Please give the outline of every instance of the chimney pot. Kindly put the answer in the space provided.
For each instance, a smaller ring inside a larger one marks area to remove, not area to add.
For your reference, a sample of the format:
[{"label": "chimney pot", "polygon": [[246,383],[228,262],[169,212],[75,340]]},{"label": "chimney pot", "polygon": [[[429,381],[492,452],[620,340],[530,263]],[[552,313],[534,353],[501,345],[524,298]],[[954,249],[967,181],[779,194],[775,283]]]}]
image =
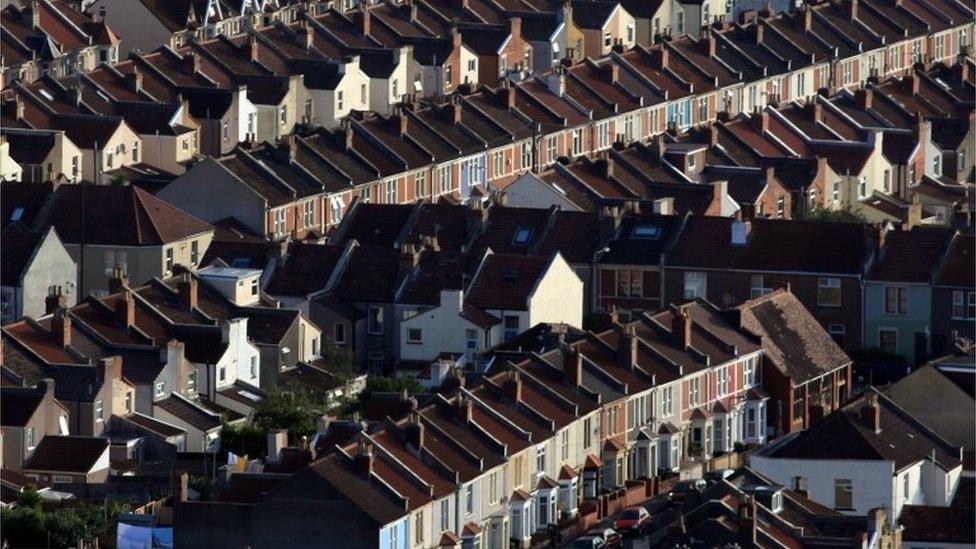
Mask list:
[{"label": "chimney pot", "polygon": [[51,288],[49,295],[45,299],[45,314],[51,314],[58,310],[67,308],[67,299],[63,294],[59,285]]}]

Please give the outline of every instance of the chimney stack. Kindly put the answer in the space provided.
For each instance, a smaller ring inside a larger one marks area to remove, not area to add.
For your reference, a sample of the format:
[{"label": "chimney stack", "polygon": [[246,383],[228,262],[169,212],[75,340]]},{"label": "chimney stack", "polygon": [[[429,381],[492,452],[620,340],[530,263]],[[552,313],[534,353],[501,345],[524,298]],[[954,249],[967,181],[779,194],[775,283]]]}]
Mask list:
[{"label": "chimney stack", "polygon": [[115,305],[116,320],[121,325],[126,328],[133,326],[135,321],[135,299],[132,295],[130,289],[124,289],[116,300]]},{"label": "chimney stack", "polygon": [[183,55],[181,61],[184,68],[191,73],[195,74],[199,72],[199,67],[200,65],[198,56],[192,53],[188,53]]},{"label": "chimney stack", "polygon": [[136,93],[140,92],[142,90],[143,78],[142,74],[139,70],[134,68],[132,73],[125,73],[124,78],[130,89],[132,91]]},{"label": "chimney stack", "polygon": [[668,68],[669,62],[669,51],[662,45],[659,46],[651,50],[651,57],[653,65],[657,68],[661,70]]},{"label": "chimney stack", "polygon": [[71,319],[66,309],[57,309],[54,313],[51,323],[51,333],[56,343],[62,348],[68,348],[71,344]]},{"label": "chimney stack", "polygon": [[679,307],[674,312],[672,322],[672,336],[682,349],[686,349],[691,345],[692,325],[693,322],[691,318],[690,312],[687,307]]},{"label": "chimney stack", "polygon": [[184,273],[177,285],[177,289],[181,304],[187,309],[191,311],[198,306],[198,282],[188,273]]},{"label": "chimney stack", "polygon": [[807,498],[807,491],[801,488],[802,478],[804,477],[799,476],[795,476],[793,480],[793,491],[802,496]]},{"label": "chimney stack", "polygon": [[638,344],[635,329],[633,325],[623,326],[623,330],[618,339],[617,359],[619,364],[624,367],[629,369],[637,362]]},{"label": "chimney stack", "polygon": [[404,427],[406,442],[410,444],[417,450],[421,449],[424,445],[425,427],[420,418],[418,413],[412,412],[410,415],[410,422]]},{"label": "chimney stack", "polygon": [[359,444],[359,452],[355,457],[355,461],[358,469],[367,477],[372,475],[374,463],[374,457],[372,443],[366,440],[360,439]]},{"label": "chimney stack", "polygon": [[116,355],[99,360],[98,368],[98,372],[102,380],[117,380],[121,378],[122,372],[122,357]]},{"label": "chimney stack", "polygon": [[848,13],[851,20],[854,20],[858,18],[858,0],[849,0]]},{"label": "chimney stack", "polygon": [[246,49],[246,53],[250,61],[254,62],[258,62],[258,48],[256,35],[252,33],[248,35],[248,40],[245,47]]},{"label": "chimney stack", "polygon": [[802,15],[803,19],[803,30],[806,32],[810,32],[812,28],[812,10],[809,4],[804,4],[803,9]]},{"label": "chimney stack", "polygon": [[873,104],[873,89],[869,87],[857,89],[854,94],[855,96],[855,101],[858,107],[862,109],[871,109]]},{"label": "chimney stack", "polygon": [[521,402],[521,389],[522,389],[519,371],[514,369],[509,372],[509,378],[504,382],[503,387],[505,393],[509,398],[515,402]]},{"label": "chimney stack", "polygon": [[580,387],[582,384],[583,358],[581,353],[576,350],[567,347],[563,352],[563,374],[564,380],[574,387]]},{"label": "chimney stack", "polygon": [[880,422],[880,406],[878,400],[878,393],[871,391],[865,395],[865,402],[860,411],[862,421],[871,429],[876,433],[880,433],[881,429]]}]

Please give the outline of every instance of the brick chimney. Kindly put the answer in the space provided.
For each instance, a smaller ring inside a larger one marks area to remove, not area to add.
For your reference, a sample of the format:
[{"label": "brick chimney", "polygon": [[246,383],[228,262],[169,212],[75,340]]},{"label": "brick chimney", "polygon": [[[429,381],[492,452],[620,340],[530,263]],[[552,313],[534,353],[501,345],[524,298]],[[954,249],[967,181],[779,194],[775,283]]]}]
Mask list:
[{"label": "brick chimney", "polygon": [[611,84],[617,84],[619,81],[619,77],[620,69],[619,65],[615,63],[610,63],[609,73]]},{"label": "brick chimney", "polygon": [[181,303],[186,309],[191,310],[198,307],[198,281],[188,273],[184,273],[177,285],[177,290]]},{"label": "brick chimney", "polygon": [[801,488],[803,477],[799,476],[795,476],[793,479],[793,491],[802,496],[807,498],[807,491]]},{"label": "brick chimney", "polygon": [[141,91],[143,86],[143,75],[139,70],[134,68],[132,73],[125,73],[124,77],[127,84],[130,90],[137,93]]},{"label": "brick chimney", "polygon": [[515,110],[516,101],[515,103],[516,96],[516,90],[512,87],[509,86],[502,89],[501,92],[505,100],[505,103],[508,110]]},{"label": "brick chimney", "polygon": [[101,380],[117,380],[121,378],[122,372],[122,356],[111,356],[99,360],[97,372]]},{"label": "brick chimney", "polygon": [[651,50],[651,56],[652,64],[657,68],[662,70],[667,68],[669,64],[669,51],[663,46],[659,46]]},{"label": "brick chimney", "polygon": [[118,266],[114,267],[112,276],[108,281],[108,288],[109,294],[114,294],[119,292],[129,285],[129,279],[121,267]]},{"label": "brick chimney", "polygon": [[807,32],[811,31],[812,25],[812,19],[813,13],[811,8],[808,4],[804,4],[802,13],[803,23],[803,31]]},{"label": "brick chimney", "polygon": [[769,123],[769,113],[765,110],[760,113],[760,128],[763,135],[765,135],[768,133]]},{"label": "brick chimney", "polygon": [[404,428],[405,441],[418,450],[424,446],[425,428],[418,413],[412,412],[410,416],[410,421]]},{"label": "brick chimney", "polygon": [[510,33],[513,37],[517,37],[521,38],[521,19],[518,17],[514,17],[509,20]]},{"label": "brick chimney", "polygon": [[637,362],[638,346],[639,343],[636,334],[635,329],[633,325],[624,326],[623,330],[618,339],[617,359],[620,365],[626,368],[630,368]]},{"label": "brick chimney", "polygon": [[57,309],[54,313],[51,323],[51,332],[55,342],[62,348],[68,348],[71,344],[71,319],[65,309]]},{"label": "brick chimney", "polygon": [[352,124],[347,120],[345,124],[344,132],[345,142],[345,151],[347,152],[351,150],[353,145],[354,130]]},{"label": "brick chimney", "polygon": [[705,45],[707,54],[709,58],[714,58],[716,55],[717,45],[717,41],[715,37],[710,34],[703,41]]},{"label": "brick chimney", "polygon": [[764,26],[761,21],[757,22],[755,31],[756,37],[756,44],[763,44],[764,34]]},{"label": "brick chimney", "polygon": [[865,395],[864,404],[860,410],[860,416],[865,425],[876,433],[880,433],[881,429],[880,422],[880,406],[878,400],[878,394],[872,391]]},{"label": "brick chimney", "polygon": [[683,349],[687,349],[691,344],[692,326],[693,322],[691,318],[690,312],[687,307],[679,307],[674,312],[672,322],[672,335],[676,343]]},{"label": "brick chimney", "polygon": [[368,477],[372,475],[374,464],[374,458],[372,443],[366,440],[361,439],[359,443],[359,451],[354,460],[359,471]]},{"label": "brick chimney", "polygon": [[367,36],[370,34],[371,26],[371,15],[369,10],[365,6],[362,8],[361,15],[358,17],[359,21],[359,29],[362,34]]},{"label": "brick chimney", "polygon": [[580,387],[582,384],[583,360],[582,354],[573,349],[565,349],[563,353],[563,374],[564,380],[574,387]]},{"label": "brick chimney", "polygon": [[854,94],[855,98],[855,102],[860,109],[871,109],[873,104],[873,89],[869,87],[865,88],[856,89]]},{"label": "brick chimney", "polygon": [[851,20],[858,19],[858,0],[849,0],[848,9],[848,15]]},{"label": "brick chimney", "polygon": [[192,53],[187,53],[182,56],[181,61],[182,66],[188,71],[193,74],[199,73],[200,66],[200,62],[198,56]]},{"label": "brick chimney", "polygon": [[521,396],[522,384],[518,370],[511,370],[509,373],[509,377],[503,384],[503,390],[507,397],[516,402],[521,401]]},{"label": "brick chimney", "polygon": [[135,299],[132,295],[130,290],[124,289],[116,301],[115,306],[116,319],[118,323],[126,328],[133,326],[135,321]]},{"label": "brick chimney", "polygon": [[48,295],[45,299],[45,314],[51,314],[58,310],[67,308],[67,299],[63,294],[59,286],[53,286],[50,290]]},{"label": "brick chimney", "polygon": [[409,127],[409,121],[408,116],[404,112],[400,112],[397,116],[398,130],[400,136],[403,136],[407,134]]},{"label": "brick chimney", "polygon": [[450,106],[451,110],[453,124],[457,125],[461,123],[463,109],[460,102],[453,102]]},{"label": "brick chimney", "polygon": [[742,547],[757,547],[757,528],[756,505],[754,497],[750,495],[747,501],[740,504],[738,511],[738,531],[739,545]]}]

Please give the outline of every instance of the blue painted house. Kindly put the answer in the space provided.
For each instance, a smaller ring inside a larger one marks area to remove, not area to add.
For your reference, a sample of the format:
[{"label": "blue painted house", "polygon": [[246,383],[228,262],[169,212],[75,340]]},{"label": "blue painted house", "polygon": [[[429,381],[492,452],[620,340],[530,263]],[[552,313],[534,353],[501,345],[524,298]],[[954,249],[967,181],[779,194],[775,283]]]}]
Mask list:
[{"label": "blue painted house", "polygon": [[945,228],[916,227],[910,231],[889,231],[883,235],[883,244],[865,280],[864,293],[864,347],[878,349],[888,354],[902,357],[908,366],[926,361],[932,354],[932,314],[933,278],[952,238],[952,231]]}]

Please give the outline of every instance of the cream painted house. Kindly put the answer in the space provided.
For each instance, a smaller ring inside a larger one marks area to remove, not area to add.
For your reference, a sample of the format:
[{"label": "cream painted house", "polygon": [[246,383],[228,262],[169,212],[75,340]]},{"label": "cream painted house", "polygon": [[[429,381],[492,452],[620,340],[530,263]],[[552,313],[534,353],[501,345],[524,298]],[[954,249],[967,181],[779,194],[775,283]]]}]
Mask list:
[{"label": "cream painted house", "polygon": [[21,168],[21,180],[28,182],[41,182],[54,180],[63,175],[69,182],[78,182],[81,177],[81,167],[82,151],[60,130],[40,130],[16,128],[3,128],[2,133],[8,144],[8,154]]},{"label": "cream painted house", "polygon": [[440,304],[404,320],[400,324],[400,355],[403,360],[431,361],[441,353],[471,354],[511,338],[541,322],[565,323],[575,326],[582,325],[583,299],[583,283],[562,256],[557,253],[548,258],[492,253],[488,251],[484,257],[467,291],[447,290],[441,292]]},{"label": "cream painted house", "polygon": [[303,70],[305,86],[312,105],[314,115],[312,120],[314,124],[330,128],[338,126],[341,119],[346,116],[353,110],[365,111],[370,110],[370,78],[360,69],[360,56],[353,56],[343,63],[316,62],[311,64]]},{"label": "cream painted house", "polygon": [[0,135],[0,181],[20,181],[23,170],[19,164],[10,157],[10,146],[8,142],[8,138],[4,135]]},{"label": "cream painted house", "polygon": [[143,162],[141,138],[122,117],[87,115],[60,115],[55,120],[54,125],[63,131],[81,150],[81,177],[86,181],[100,183],[108,182],[103,174],[119,168]]}]

